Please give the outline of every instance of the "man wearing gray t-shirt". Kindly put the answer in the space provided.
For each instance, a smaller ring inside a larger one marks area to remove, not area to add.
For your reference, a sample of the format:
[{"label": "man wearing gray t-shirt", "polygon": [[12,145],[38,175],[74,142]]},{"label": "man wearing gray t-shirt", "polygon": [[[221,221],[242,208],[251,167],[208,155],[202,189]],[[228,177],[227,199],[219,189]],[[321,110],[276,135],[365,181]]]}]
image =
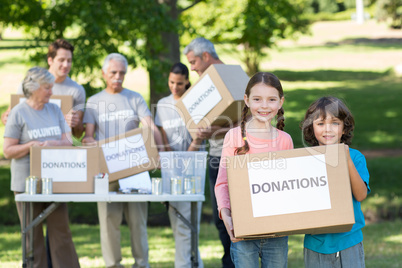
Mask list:
[{"label": "man wearing gray t-shirt", "polygon": [[[138,128],[140,121],[144,127],[150,127],[154,135],[155,141],[158,145],[162,145],[162,139],[159,132],[152,119],[151,114],[143,98],[139,93],[123,88],[122,86],[127,69],[127,61],[125,57],[117,53],[111,53],[106,58],[102,70],[103,76],[107,85],[105,89],[99,93],[89,98],[87,104],[83,122],[86,124],[85,135],[83,142],[85,144],[95,144],[97,141],[121,134],[133,129]],[[147,223],[147,203],[143,202],[114,202],[110,203],[102,202],[98,202],[98,211],[102,253],[106,267],[124,267],[120,263],[122,259],[120,243],[120,225],[122,221],[123,211],[131,233],[130,237],[131,241],[132,255],[135,260],[135,267],[149,267],[148,256]]]},{"label": "man wearing gray t-shirt", "polygon": [[[225,133],[231,128],[217,126],[213,126],[206,129],[199,129],[198,134],[198,138],[209,139],[209,155],[208,160],[209,172],[210,192],[213,215],[214,221],[219,233],[220,240],[224,249],[224,255],[222,258],[222,264],[224,268],[235,267],[230,257],[230,247],[231,241],[223,222],[219,217],[214,189],[218,173],[220,160],[224,137]],[[201,37],[193,40],[189,45],[185,47],[184,52],[191,66],[191,70],[197,72],[200,77],[208,67],[213,64],[224,64],[219,58],[212,43],[206,39]]]},{"label": "man wearing gray t-shirt", "polygon": [[[65,40],[61,39],[58,39],[48,46],[47,60],[49,67],[49,72],[54,75],[55,79],[54,85],[52,89],[53,95],[69,95],[73,97],[73,109],[65,116],[65,120],[72,130],[73,135],[78,138],[82,136],[84,128],[82,122],[86,97],[85,91],[83,87],[71,79],[68,75],[71,69],[74,46]],[[3,124],[6,124],[10,108],[1,116]],[[17,90],[17,94],[23,94],[22,87],[21,84]]]}]

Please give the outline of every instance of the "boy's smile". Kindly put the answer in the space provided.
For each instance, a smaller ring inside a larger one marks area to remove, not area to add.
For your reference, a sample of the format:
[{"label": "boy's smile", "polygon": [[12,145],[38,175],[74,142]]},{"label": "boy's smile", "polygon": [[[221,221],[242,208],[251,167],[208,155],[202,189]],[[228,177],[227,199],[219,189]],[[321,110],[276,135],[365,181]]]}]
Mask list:
[{"label": "boy's smile", "polygon": [[319,145],[329,145],[333,144],[340,143],[342,135],[344,134],[344,122],[330,114],[327,114],[325,119],[321,117],[313,121],[314,133]]}]

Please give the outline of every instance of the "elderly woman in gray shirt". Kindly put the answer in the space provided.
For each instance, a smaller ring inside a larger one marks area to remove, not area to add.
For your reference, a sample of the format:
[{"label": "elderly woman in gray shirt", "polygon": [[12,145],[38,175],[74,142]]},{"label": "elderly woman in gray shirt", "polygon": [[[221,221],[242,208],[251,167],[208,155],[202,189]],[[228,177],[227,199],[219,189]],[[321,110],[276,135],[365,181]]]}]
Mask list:
[{"label": "elderly woman in gray shirt", "polygon": [[[11,189],[16,194],[21,193],[25,191],[25,178],[29,176],[30,168],[30,162],[29,155],[31,146],[65,146],[71,145],[71,131],[66,123],[63,115],[60,109],[57,105],[49,103],[55,78],[46,69],[38,67],[32,67],[28,72],[22,83],[23,91],[27,100],[14,107],[11,111],[5,129],[3,149],[5,158],[11,159]],[[47,221],[47,228],[49,235],[49,240],[52,263],[54,267],[79,267],[78,257],[76,253],[72,239],[69,223],[67,206],[64,202],[55,211],[48,216]],[[42,223],[34,228],[34,267],[48,267],[47,261]],[[33,216],[36,217],[50,203],[43,203],[35,202],[33,205]],[[21,222],[22,220],[22,204],[17,202],[17,210]]]}]

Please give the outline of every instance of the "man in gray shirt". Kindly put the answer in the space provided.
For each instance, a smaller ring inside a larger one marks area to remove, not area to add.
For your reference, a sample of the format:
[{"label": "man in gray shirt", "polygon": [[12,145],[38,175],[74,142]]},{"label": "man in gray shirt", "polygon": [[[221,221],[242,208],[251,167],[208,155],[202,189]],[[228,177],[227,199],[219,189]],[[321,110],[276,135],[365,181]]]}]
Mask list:
[{"label": "man in gray shirt", "polygon": [[[84,144],[95,144],[97,141],[121,134],[133,129],[138,128],[140,121],[144,127],[149,127],[154,135],[155,140],[158,145],[162,146],[162,139],[159,132],[152,119],[151,114],[142,96],[138,93],[127,89],[122,86],[127,70],[127,60],[123,55],[116,53],[112,53],[107,56],[103,65],[102,72],[107,85],[105,89],[97,94],[89,98],[86,107],[85,115],[83,120],[86,125],[85,134],[83,141]],[[122,261],[120,242],[120,225],[122,221],[123,211],[126,220],[129,226],[130,232],[132,254],[135,261],[134,267],[149,267],[148,256],[147,225],[147,202],[115,202],[111,203],[99,202],[98,207],[102,253],[106,267],[125,267],[119,263]]]},{"label": "man in gray shirt", "polygon": [[[83,87],[71,79],[68,75],[71,69],[74,46],[67,41],[62,39],[58,39],[48,46],[47,60],[49,67],[49,72],[55,76],[55,82],[52,91],[54,95],[68,95],[73,96],[73,108],[65,117],[67,123],[72,130],[72,134],[76,137],[81,137],[84,129],[82,122],[86,97],[85,91]],[[10,108],[1,116],[3,124],[6,124]],[[17,90],[17,94],[23,94],[21,85]]]},{"label": "man in gray shirt", "polygon": [[[230,247],[231,241],[223,222],[219,217],[214,189],[218,173],[220,160],[224,137],[225,133],[231,128],[217,126],[213,126],[207,129],[199,129],[198,138],[209,139],[209,155],[208,160],[209,172],[210,192],[213,215],[215,224],[219,232],[219,236],[224,249],[224,255],[222,258],[222,264],[224,268],[231,267],[235,267],[230,257]],[[197,72],[200,77],[211,64],[224,64],[219,58],[212,43],[206,39],[201,37],[193,40],[190,44],[185,47],[184,52],[191,66],[191,70]]]}]

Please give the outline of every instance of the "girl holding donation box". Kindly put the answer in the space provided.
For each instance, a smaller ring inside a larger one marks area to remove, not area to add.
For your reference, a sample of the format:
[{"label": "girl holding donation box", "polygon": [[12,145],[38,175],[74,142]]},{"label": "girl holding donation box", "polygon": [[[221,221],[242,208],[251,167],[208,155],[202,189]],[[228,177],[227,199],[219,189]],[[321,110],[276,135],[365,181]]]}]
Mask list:
[{"label": "girl holding donation box", "polygon": [[[367,169],[365,157],[358,151],[346,146],[346,152],[353,200],[353,204],[355,219],[355,223],[350,232],[313,235],[305,235],[304,242],[304,260],[306,268],[333,267],[354,267],[358,268],[365,267],[362,229],[365,224],[364,216],[361,210],[360,202],[365,199],[370,190],[369,183],[369,174]],[[306,113],[302,125],[302,129],[305,141],[313,146],[343,143],[350,146],[353,135],[354,125],[354,119],[350,111],[342,101],[334,97],[322,97],[311,104]]]},{"label": "girl holding donation box", "polygon": [[[172,94],[158,101],[155,119],[155,124],[160,127],[161,132],[164,145],[166,151],[197,151],[203,140],[199,139],[192,140],[191,136],[187,129],[185,124],[175,106],[175,104],[191,85],[189,81],[189,72],[187,67],[181,63],[176,63],[171,68],[168,80],[168,85],[171,93]],[[180,268],[191,267],[191,229],[176,216],[173,207],[176,208],[189,222],[191,219],[191,202],[170,202],[169,211],[168,211],[175,241],[175,268]],[[198,201],[198,230],[201,216],[201,207],[202,203]],[[203,268],[203,263],[198,252],[198,263],[200,268]]]},{"label": "girl holding donation box", "polygon": [[[25,178],[29,176],[30,172],[30,146],[67,146],[71,145],[71,131],[65,120],[60,108],[56,104],[49,103],[49,99],[52,94],[52,89],[55,79],[46,69],[38,67],[34,67],[28,70],[27,74],[22,83],[23,92],[27,100],[19,104],[12,109],[9,115],[5,130],[3,150],[6,158],[12,159],[11,166],[11,189],[16,195],[25,191]],[[47,217],[47,228],[49,235],[49,240],[52,263],[54,267],[79,267],[78,257],[76,253],[72,239],[69,223],[67,205],[65,203],[58,205],[58,208]],[[42,224],[38,224],[33,230],[34,256],[34,267],[48,267]],[[37,216],[51,203],[45,203],[33,202],[33,217]],[[21,223],[23,218],[22,211],[22,203],[17,202],[17,210]]]},{"label": "girl holding donation box", "polygon": [[[282,107],[284,100],[284,93],[279,79],[271,73],[260,72],[255,74],[250,80],[246,88],[244,98],[245,104],[242,115],[240,127],[233,128],[225,136],[222,153],[222,157],[215,189],[217,199],[219,214],[224,223],[232,242],[231,247],[231,257],[236,267],[259,267],[260,257],[262,267],[287,267],[288,237],[247,240],[238,239],[234,237],[234,233],[231,212],[226,165],[229,156],[293,149],[293,143],[290,135],[282,131],[284,127],[284,111]],[[276,128],[270,124],[275,117],[277,121]],[[250,110],[252,118],[247,121],[247,115]]]}]

